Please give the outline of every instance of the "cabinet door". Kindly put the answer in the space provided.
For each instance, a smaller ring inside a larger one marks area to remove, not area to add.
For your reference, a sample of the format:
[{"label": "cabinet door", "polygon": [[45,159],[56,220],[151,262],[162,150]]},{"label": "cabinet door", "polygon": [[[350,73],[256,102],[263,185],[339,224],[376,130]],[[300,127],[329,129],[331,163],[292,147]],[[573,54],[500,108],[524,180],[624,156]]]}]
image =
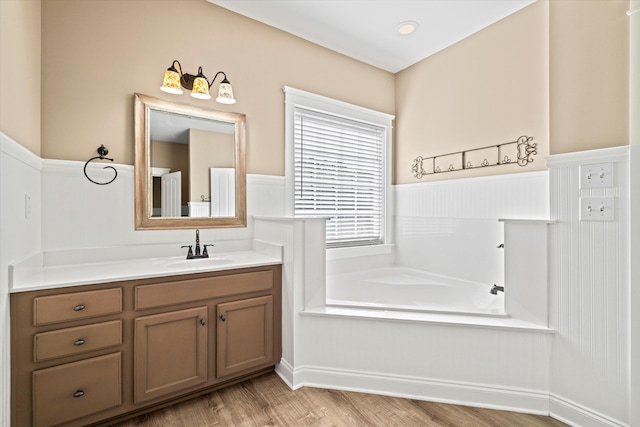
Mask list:
[{"label": "cabinet door", "polygon": [[217,377],[222,377],[248,369],[273,363],[273,296],[266,296],[218,304],[217,308]]},{"label": "cabinet door", "polygon": [[206,382],[207,378],[207,338],[208,334],[207,315],[207,306],[142,317],[135,319],[134,378],[135,403],[145,401]]}]

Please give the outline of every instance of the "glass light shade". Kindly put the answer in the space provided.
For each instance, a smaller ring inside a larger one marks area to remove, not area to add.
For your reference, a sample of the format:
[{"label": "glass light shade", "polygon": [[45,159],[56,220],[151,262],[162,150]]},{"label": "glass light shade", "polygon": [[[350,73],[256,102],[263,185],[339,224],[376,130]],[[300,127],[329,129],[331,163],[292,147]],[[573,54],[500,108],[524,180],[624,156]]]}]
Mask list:
[{"label": "glass light shade", "polygon": [[220,84],[218,94],[216,101],[223,104],[234,104],[236,101],[233,95],[233,91],[231,85],[224,82]]},{"label": "glass light shade", "polygon": [[183,92],[181,88],[180,81],[180,77],[177,71],[168,69],[165,73],[162,86],[160,88],[162,91],[173,94],[182,94]]},{"label": "glass light shade", "polygon": [[200,99],[207,99],[205,100],[211,99],[209,92],[209,85],[206,79],[202,77],[196,77],[193,83],[193,87],[192,89],[191,96]]}]

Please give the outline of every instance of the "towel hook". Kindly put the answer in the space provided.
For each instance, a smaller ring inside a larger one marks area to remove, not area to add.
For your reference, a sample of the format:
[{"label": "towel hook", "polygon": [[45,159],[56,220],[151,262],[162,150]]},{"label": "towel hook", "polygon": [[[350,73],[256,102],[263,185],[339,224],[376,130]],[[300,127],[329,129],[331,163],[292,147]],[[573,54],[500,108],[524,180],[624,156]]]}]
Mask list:
[{"label": "towel hook", "polygon": [[96,159],[113,161],[113,159],[104,157],[108,154],[108,149],[102,145],[97,149],[99,156],[94,157],[88,160],[85,164],[84,169],[84,173],[87,179],[93,183],[99,185],[105,185],[109,184],[114,181],[117,177],[117,170],[112,166],[105,166],[103,169],[109,168],[113,170],[115,174],[113,178],[109,181],[103,183],[92,180],[87,174],[86,169],[88,164],[92,161]]}]

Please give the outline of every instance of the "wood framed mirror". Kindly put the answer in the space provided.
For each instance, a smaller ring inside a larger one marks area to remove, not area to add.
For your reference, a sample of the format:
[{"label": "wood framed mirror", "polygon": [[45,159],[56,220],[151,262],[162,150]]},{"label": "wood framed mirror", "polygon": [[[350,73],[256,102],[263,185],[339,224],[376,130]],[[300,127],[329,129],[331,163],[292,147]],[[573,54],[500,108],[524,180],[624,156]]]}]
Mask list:
[{"label": "wood framed mirror", "polygon": [[140,230],[147,229],[171,229],[233,227],[246,227],[246,189],[245,130],[246,118],[244,114],[224,112],[188,105],[179,104],[136,93],[134,97],[135,155],[135,228]]}]

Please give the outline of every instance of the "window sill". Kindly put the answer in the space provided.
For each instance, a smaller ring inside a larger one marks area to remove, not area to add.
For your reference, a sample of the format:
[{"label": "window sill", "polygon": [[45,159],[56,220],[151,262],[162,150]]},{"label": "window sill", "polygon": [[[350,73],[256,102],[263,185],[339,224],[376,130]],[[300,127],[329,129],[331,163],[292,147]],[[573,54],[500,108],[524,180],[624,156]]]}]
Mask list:
[{"label": "window sill", "polygon": [[395,245],[391,244],[382,244],[380,245],[363,246],[355,247],[333,248],[326,250],[326,260],[337,259],[352,258],[356,257],[391,254]]}]

